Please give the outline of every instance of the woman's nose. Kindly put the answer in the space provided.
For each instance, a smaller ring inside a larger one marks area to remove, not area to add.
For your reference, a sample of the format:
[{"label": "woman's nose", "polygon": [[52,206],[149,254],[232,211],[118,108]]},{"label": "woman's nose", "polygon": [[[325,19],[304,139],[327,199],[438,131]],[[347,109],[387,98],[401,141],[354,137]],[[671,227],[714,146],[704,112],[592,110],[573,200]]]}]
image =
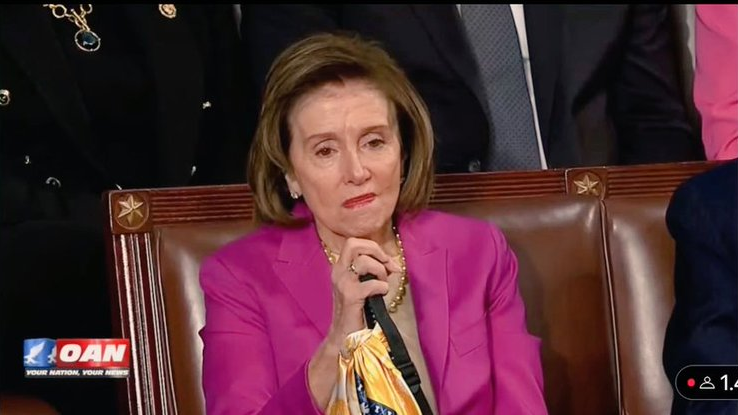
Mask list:
[{"label": "woman's nose", "polygon": [[347,183],[360,184],[366,181],[370,175],[369,171],[364,164],[358,152],[347,152],[344,161],[344,172]]}]

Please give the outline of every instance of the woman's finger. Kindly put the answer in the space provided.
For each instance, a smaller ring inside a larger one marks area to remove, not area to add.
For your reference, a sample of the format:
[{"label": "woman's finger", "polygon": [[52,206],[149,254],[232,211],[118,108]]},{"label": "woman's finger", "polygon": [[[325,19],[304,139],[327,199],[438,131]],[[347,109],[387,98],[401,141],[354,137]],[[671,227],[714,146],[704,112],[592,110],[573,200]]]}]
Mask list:
[{"label": "woman's finger", "polygon": [[361,254],[347,267],[354,274],[358,276],[368,274],[373,274],[380,280],[386,280],[388,273],[385,265],[370,256]]},{"label": "woman's finger", "polygon": [[374,280],[370,280],[364,282],[360,284],[359,291],[361,297],[365,299],[374,295],[379,295],[383,296],[386,295],[389,289],[389,285],[386,281]]},{"label": "woman's finger", "polygon": [[355,258],[356,259],[359,255],[366,255],[374,258],[379,262],[383,264],[388,263],[391,258],[376,242],[367,239],[355,238],[348,238],[344,244],[338,262],[348,268]]}]

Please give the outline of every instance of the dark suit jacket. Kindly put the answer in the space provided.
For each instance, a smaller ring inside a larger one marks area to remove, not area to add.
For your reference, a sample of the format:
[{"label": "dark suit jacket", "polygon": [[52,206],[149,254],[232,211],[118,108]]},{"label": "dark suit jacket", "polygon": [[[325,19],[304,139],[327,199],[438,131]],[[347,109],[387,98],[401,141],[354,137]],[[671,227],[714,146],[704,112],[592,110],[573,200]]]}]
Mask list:
[{"label": "dark suit jacket", "polygon": [[[640,5],[525,5],[525,17],[536,104],[543,144],[549,167],[661,162],[704,158],[700,143],[688,123],[679,87],[670,26],[668,6]],[[437,167],[440,172],[467,171],[470,166],[485,166],[490,126],[483,109],[480,83],[472,53],[467,43],[454,5],[242,5],[242,34],[250,61],[254,66],[255,82],[260,88],[273,60],[287,45],[310,33],[340,29],[354,31],[381,42],[404,69],[428,105],[437,137]]]},{"label": "dark suit jacket", "polygon": [[[0,89],[10,90],[10,102],[0,106],[0,261],[3,265],[0,292],[0,388],[43,397],[62,413],[86,413],[91,406],[98,413],[113,413],[115,398],[112,382],[72,382],[60,388],[24,380],[21,360],[17,351],[25,337],[110,337],[112,333],[105,269],[101,192],[120,183],[121,171],[110,167],[114,164],[142,170],[146,158],[147,171],[139,170],[140,185],[150,187],[245,181],[245,161],[255,110],[246,111],[244,99],[248,97],[240,84],[244,73],[239,62],[237,26],[232,5],[177,5],[177,17],[170,19],[162,15],[155,4],[96,5],[87,22],[103,39],[97,55],[65,54],[65,46],[76,52],[71,37],[57,37],[58,30],[77,30],[71,22],[53,19],[49,9],[36,5],[0,5]],[[129,70],[110,64],[111,70],[84,73],[74,63],[94,62],[115,63],[117,56],[103,61],[118,51],[111,42],[115,37],[131,65],[141,69],[135,84],[145,97],[130,93],[115,121],[123,125],[140,124],[151,127],[130,138],[129,148],[112,147],[108,137],[98,131],[115,131],[115,126],[95,127],[106,122],[95,116],[98,103],[121,100],[120,96],[96,96],[102,100],[87,100],[81,85],[92,87],[110,85],[110,79],[133,79]],[[136,107],[138,101],[146,100],[146,108]]]},{"label": "dark suit jacket", "polygon": [[[676,243],[675,284],[675,305],[666,333],[663,358],[666,372],[672,384],[679,370],[688,365],[699,364],[713,365],[718,364],[738,365],[738,263],[736,256],[738,249],[738,161],[734,160],[689,180],[675,192],[667,212],[667,226]],[[738,413],[738,401],[687,401],[675,391],[672,414],[734,415]]]},{"label": "dark suit jacket", "polygon": [[[154,173],[142,185],[147,187],[174,186],[207,183],[244,182],[247,147],[255,119],[255,109],[247,109],[248,94],[244,88],[244,67],[239,57],[237,26],[232,5],[177,5],[177,16],[173,20],[162,16],[155,5],[127,5],[106,6],[119,7],[120,22],[127,22],[133,37],[129,43],[141,46],[140,54],[148,71],[154,109],[152,131],[142,131],[140,136],[152,138],[137,150],[154,160]],[[65,190],[72,187],[98,196],[104,189],[114,189],[120,181],[101,158],[100,143],[107,138],[97,136],[91,127],[90,109],[76,82],[78,74],[74,72],[61,47],[53,25],[58,24],[46,7],[35,5],[0,5],[0,88],[11,91],[11,103],[0,107],[0,153],[2,160],[3,211],[21,211],[38,202],[26,198],[33,188],[45,186],[45,177],[57,178]],[[4,213],[3,223],[21,221],[21,217],[9,217]],[[132,169],[138,168],[138,160],[131,156],[130,165]],[[99,73],[99,83],[104,84],[107,73]],[[92,29],[104,34],[103,29],[91,24]],[[102,48],[106,47],[106,37],[102,36]],[[25,164],[26,155],[32,162]],[[202,107],[207,100],[211,106]]]}]

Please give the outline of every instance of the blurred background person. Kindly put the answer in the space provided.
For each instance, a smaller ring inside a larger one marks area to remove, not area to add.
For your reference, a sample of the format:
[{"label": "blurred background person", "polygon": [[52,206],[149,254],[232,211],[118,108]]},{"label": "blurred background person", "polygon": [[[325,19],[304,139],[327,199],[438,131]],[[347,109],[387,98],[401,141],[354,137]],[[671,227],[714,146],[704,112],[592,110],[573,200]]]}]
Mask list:
[{"label": "blurred background person", "polygon": [[[738,365],[738,263],[735,256],[738,251],[738,161],[734,160],[695,177],[682,184],[675,192],[668,207],[666,219],[669,231],[676,244],[676,255],[674,277],[675,304],[666,332],[663,354],[663,361],[666,373],[674,388],[674,379],[681,369],[689,365]],[[674,389],[672,415],[735,415],[738,411],[738,401],[691,401],[684,398]]]},{"label": "blurred background person", "polygon": [[670,5],[353,5],[242,5],[242,36],[248,60],[253,67],[253,83],[262,89],[267,71],[276,55],[294,41],[314,32],[342,30],[352,31],[381,42],[403,68],[429,107],[437,139],[436,164],[438,172],[489,171],[666,162],[704,159],[702,145],[689,122],[680,86]]},{"label": "blurred background person", "polygon": [[256,110],[247,108],[249,95],[242,81],[245,68],[239,58],[237,26],[232,5],[126,4],[93,5],[0,5],[0,261],[3,267],[0,289],[0,389],[20,393],[39,394],[64,413],[114,413],[113,380],[55,380],[23,379],[22,344],[24,338],[111,337],[111,326],[103,238],[102,192],[112,189],[245,182],[245,156]]},{"label": "blurred background person", "polygon": [[694,82],[694,101],[701,117],[702,137],[707,158],[711,160],[724,160],[738,158],[738,4],[710,5],[697,4],[695,8],[695,50],[696,64]]},{"label": "blurred background person", "polygon": [[[667,212],[667,226],[676,243],[675,278],[675,304],[666,332],[663,354],[664,367],[673,388],[676,374],[687,365],[738,365],[738,266],[735,256],[738,251],[738,137],[738,4],[723,5],[695,5],[695,54],[694,101],[701,117],[703,142],[708,160],[733,159],[727,163],[695,177],[682,184],[673,196]],[[735,415],[738,411],[738,403],[734,401],[693,401],[685,399],[674,389],[672,415]]]}]

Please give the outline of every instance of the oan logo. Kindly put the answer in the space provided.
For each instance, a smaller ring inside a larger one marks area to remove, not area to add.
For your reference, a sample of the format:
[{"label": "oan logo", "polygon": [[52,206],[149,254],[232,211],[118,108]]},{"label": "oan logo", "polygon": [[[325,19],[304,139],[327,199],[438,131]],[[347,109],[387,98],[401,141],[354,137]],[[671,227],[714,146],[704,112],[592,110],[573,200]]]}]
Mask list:
[{"label": "oan logo", "polygon": [[24,344],[24,365],[26,369],[26,377],[127,377],[129,373],[130,359],[130,341],[126,339],[25,339]]}]

